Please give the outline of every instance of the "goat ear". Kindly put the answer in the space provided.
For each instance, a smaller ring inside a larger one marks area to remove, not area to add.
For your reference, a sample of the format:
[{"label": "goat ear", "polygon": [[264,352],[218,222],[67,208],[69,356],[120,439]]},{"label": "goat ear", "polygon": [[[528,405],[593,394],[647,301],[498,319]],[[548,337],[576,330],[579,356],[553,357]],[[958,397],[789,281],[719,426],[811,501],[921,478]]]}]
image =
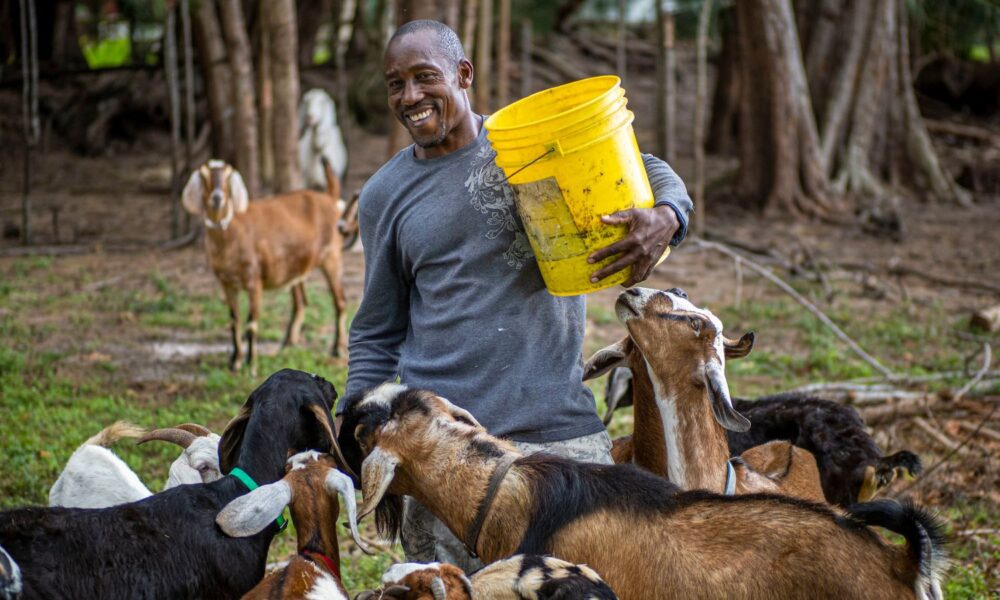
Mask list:
[{"label": "goat ear", "polygon": [[602,375],[614,368],[625,366],[629,354],[633,349],[633,343],[630,337],[626,337],[618,342],[617,342],[598,351],[585,362],[582,380],[587,381],[593,379]]},{"label": "goat ear", "polygon": [[187,183],[183,189],[181,201],[185,210],[191,214],[200,216],[203,212],[204,190],[204,184],[203,177],[200,170],[195,170],[191,175]]},{"label": "goat ear", "polygon": [[728,384],[722,367],[719,363],[712,361],[705,366],[705,378],[714,416],[718,423],[726,429],[738,432],[744,432],[750,429],[751,424],[749,420],[738,412],[733,407],[728,388]]},{"label": "goat ear", "polygon": [[329,411],[315,404],[311,404],[307,407],[315,416],[321,428],[325,433],[330,443],[330,453],[334,458],[339,468],[343,469],[347,473],[353,478],[357,477],[353,470],[348,463],[341,450],[337,436],[334,432]]},{"label": "goat ear", "polygon": [[738,341],[734,341],[724,336],[723,335],[724,352],[726,360],[742,358],[750,354],[755,344],[755,333],[752,331],[743,335]]},{"label": "goat ear", "polygon": [[444,397],[438,396],[438,399],[442,401],[449,413],[455,420],[460,421],[478,428],[483,428],[481,424],[475,418],[470,412],[452,403]]},{"label": "goat ear", "polygon": [[335,494],[339,494],[343,499],[348,515],[348,524],[352,537],[356,544],[361,550],[370,555],[374,554],[372,550],[362,540],[358,530],[357,521],[357,512],[354,486],[351,478],[335,469],[331,469],[328,473],[325,480],[325,486],[328,493]]},{"label": "goat ear", "polygon": [[396,468],[401,460],[398,456],[377,446],[363,462],[361,477],[362,481],[363,503],[360,512],[359,519],[373,512],[386,493],[393,480]]},{"label": "goat ear", "polygon": [[243,179],[239,172],[233,169],[229,179],[229,188],[230,196],[233,202],[234,208],[236,213],[245,213],[248,207],[248,192]]},{"label": "goat ear", "polygon": [[232,537],[249,537],[262,531],[277,519],[287,505],[291,503],[293,496],[292,488],[284,479],[274,483],[261,486],[252,491],[233,500],[224,507],[216,517],[216,522],[225,533]]},{"label": "goat ear", "polygon": [[221,473],[229,473],[235,466],[243,440],[246,428],[250,418],[250,411],[246,406],[242,406],[238,414],[227,426],[219,442],[219,462]]}]

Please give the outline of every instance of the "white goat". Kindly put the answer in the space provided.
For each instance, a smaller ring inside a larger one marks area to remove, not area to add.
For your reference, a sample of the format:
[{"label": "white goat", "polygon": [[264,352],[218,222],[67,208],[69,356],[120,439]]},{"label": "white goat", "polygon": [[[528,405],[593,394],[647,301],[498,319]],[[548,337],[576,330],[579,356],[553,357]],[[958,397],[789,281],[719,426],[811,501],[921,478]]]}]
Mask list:
[{"label": "white goat", "polygon": [[337,122],[336,107],[334,102],[326,92],[320,89],[312,89],[304,94],[299,106],[300,128],[298,147],[300,168],[307,188],[326,191],[327,180],[320,157],[326,157],[337,176],[342,180],[345,176],[348,158],[347,152],[342,133]]},{"label": "white goat", "polygon": [[71,456],[49,494],[49,506],[84,508],[104,508],[148,498],[152,493],[131,468],[107,447],[121,439],[141,437],[139,443],[155,440],[169,441],[182,446],[185,450],[171,465],[164,490],[184,484],[212,482],[221,478],[218,457],[219,436],[199,425],[185,424],[176,428],[156,430],[147,434],[143,428],[123,421],[118,421],[84,442]]}]

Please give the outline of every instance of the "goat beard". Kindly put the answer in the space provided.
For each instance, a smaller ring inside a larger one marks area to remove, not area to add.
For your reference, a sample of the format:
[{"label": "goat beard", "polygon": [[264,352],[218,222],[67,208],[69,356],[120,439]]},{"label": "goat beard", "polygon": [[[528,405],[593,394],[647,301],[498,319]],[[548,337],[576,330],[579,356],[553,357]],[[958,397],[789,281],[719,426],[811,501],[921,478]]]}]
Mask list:
[{"label": "goat beard", "polygon": [[386,493],[376,507],[375,512],[375,518],[376,528],[380,536],[389,543],[393,543],[399,538],[402,526],[404,506],[403,497],[398,495]]}]

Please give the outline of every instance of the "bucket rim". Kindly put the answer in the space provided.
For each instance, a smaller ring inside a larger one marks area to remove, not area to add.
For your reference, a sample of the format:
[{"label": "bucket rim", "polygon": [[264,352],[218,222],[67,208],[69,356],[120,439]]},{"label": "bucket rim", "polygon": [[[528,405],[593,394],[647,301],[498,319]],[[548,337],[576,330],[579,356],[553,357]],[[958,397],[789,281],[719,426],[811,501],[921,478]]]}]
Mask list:
[{"label": "bucket rim", "polygon": [[[562,118],[569,114],[583,110],[602,100],[606,94],[621,86],[621,78],[616,75],[601,75],[584,78],[539,91],[518,100],[498,110],[488,117],[484,124],[488,131],[507,132],[519,129],[541,125],[556,119]],[[547,94],[559,89],[574,86],[586,82],[602,80],[607,80],[611,84],[605,91],[586,101],[568,110],[533,121],[507,126],[496,126],[497,118],[509,109],[527,102],[543,94]]]}]

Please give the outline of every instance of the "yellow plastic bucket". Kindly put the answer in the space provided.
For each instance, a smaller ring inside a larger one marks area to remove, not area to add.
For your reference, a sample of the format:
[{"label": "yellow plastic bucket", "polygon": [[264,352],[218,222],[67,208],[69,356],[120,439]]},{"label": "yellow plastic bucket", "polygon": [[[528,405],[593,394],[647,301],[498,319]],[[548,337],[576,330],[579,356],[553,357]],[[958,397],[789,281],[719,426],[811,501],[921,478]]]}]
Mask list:
[{"label": "yellow plastic bucket", "polygon": [[504,172],[515,193],[517,206],[547,288],[552,295],[565,296],[584,294],[623,283],[631,276],[631,267],[596,283],[589,282],[592,274],[618,257],[614,256],[590,265],[586,259],[592,252],[622,239],[627,232],[627,226],[608,226],[599,221],[601,216],[635,207],[652,207],[654,200],[632,129],[633,113],[627,109],[623,90],[617,76],[600,76],[577,81],[536,93],[504,107],[488,118],[485,124],[490,142],[496,153],[496,163]]}]

